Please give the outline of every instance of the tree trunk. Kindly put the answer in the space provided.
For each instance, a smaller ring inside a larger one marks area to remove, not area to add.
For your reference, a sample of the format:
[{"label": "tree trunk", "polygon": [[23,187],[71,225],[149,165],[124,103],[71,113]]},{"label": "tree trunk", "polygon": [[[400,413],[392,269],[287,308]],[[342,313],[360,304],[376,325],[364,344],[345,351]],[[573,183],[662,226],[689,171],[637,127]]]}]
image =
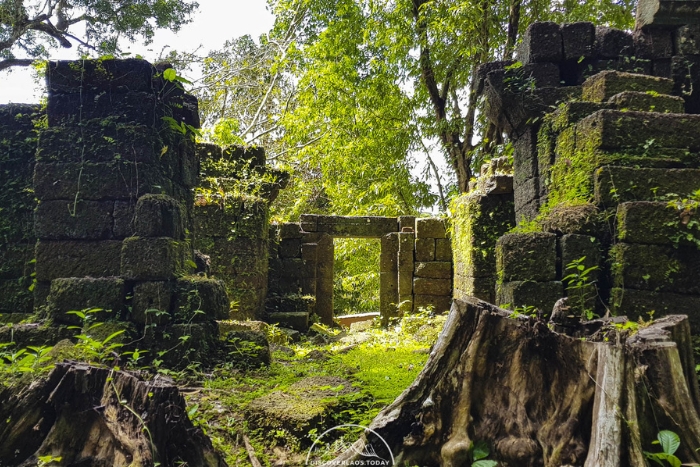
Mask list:
[{"label": "tree trunk", "polygon": [[389,458],[389,454],[378,436],[384,439],[391,450],[397,465],[444,466],[453,467],[471,465],[470,450],[471,443],[486,442],[491,448],[489,459],[499,460],[499,466],[580,466],[613,467],[645,465],[643,451],[660,452],[660,446],[651,444],[660,430],[671,430],[681,437],[681,445],[676,454],[683,462],[700,462],[700,429],[698,385],[694,370],[689,324],[686,316],[666,317],[630,336],[609,324],[585,340],[552,331],[543,321],[513,315],[490,304],[475,300],[467,302],[455,300],[450,315],[425,367],[414,383],[376,417],[365,436],[335,461],[361,461],[363,452],[376,452],[379,457]]},{"label": "tree trunk", "polygon": [[128,373],[81,364],[62,363],[58,365],[47,377],[19,390],[7,388],[0,390],[0,419],[4,422],[0,428],[0,466],[37,466],[39,456],[61,457],[60,466],[152,466],[159,462],[162,467],[180,465],[217,467],[226,465],[214,450],[208,437],[189,420],[184,400],[175,386],[154,381],[146,382]]}]

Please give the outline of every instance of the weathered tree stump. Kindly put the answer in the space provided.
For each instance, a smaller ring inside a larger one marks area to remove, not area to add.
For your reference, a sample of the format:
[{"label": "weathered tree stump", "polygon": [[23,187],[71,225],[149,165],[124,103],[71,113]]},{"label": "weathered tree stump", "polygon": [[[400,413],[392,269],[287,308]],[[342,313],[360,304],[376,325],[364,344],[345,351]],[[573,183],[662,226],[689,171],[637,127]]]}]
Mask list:
[{"label": "weathered tree stump", "polygon": [[161,466],[187,465],[191,466],[226,466],[212,447],[210,439],[188,419],[184,398],[175,386],[154,381],[143,381],[128,373],[81,364],[61,363],[45,379],[39,380],[16,392],[10,389],[0,390],[0,419],[4,421],[0,427],[0,466],[36,466],[39,456],[61,457],[61,466],[152,466],[159,462]]},{"label": "weathered tree stump", "polygon": [[[684,316],[667,316],[631,335],[612,326],[597,333],[598,341],[576,338],[550,330],[544,322],[511,313],[484,302],[455,300],[444,329],[423,370],[414,383],[376,417],[370,428],[389,444],[397,465],[443,466],[452,467],[469,465],[469,449],[473,442],[487,442],[491,448],[491,457],[504,466],[566,466],[609,467],[646,465],[643,451],[661,451],[652,443],[660,430],[672,430],[681,437],[681,447],[675,454],[685,462],[700,462],[700,429],[698,385],[695,375],[688,319]],[[360,460],[363,444],[371,444],[376,453],[387,459],[386,446],[371,432],[333,462]]]}]

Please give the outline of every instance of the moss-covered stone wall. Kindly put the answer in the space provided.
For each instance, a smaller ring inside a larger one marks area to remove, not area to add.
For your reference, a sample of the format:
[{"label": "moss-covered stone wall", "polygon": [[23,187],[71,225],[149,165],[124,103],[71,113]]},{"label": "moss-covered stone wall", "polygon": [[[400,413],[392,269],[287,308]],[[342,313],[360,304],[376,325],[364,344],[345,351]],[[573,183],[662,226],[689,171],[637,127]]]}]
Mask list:
[{"label": "moss-covered stone wall", "polygon": [[[549,313],[557,299],[566,296],[572,314],[588,317],[609,311],[635,318],[654,313],[688,313],[694,332],[700,332],[699,292],[693,284],[700,282],[697,208],[700,202],[700,122],[697,90],[692,87],[700,77],[699,70],[684,66],[700,54],[693,26],[667,25],[637,30],[634,35],[585,23],[570,25],[535,23],[527,30],[519,56],[522,66],[509,66],[503,63],[483,68],[490,119],[507,132],[514,146],[514,192],[517,228],[499,239],[495,247],[497,284],[495,303]],[[542,108],[540,96],[548,93],[559,98],[549,109]],[[586,72],[577,63],[588,63]]]},{"label": "moss-covered stone wall", "polygon": [[34,247],[35,239],[33,224],[33,212],[36,204],[34,197],[32,183],[35,161],[34,156],[36,149],[38,131],[45,122],[45,116],[40,107],[35,105],[24,105],[10,104],[0,106],[0,321],[16,321],[24,318],[33,311]]}]

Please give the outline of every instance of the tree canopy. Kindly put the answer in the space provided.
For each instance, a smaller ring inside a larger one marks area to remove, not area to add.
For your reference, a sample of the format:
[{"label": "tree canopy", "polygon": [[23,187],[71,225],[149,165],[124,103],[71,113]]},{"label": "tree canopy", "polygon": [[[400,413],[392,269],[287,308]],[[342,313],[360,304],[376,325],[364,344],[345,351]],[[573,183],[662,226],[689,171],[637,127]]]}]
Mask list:
[{"label": "tree canopy", "polygon": [[439,186],[443,196],[430,195],[425,185],[411,176],[412,154],[432,154],[440,148],[452,173],[440,173],[429,158],[429,176],[443,182],[446,175],[454,181],[453,192],[464,192],[478,164],[497,153],[502,137],[500,130],[483,121],[476,89],[476,70],[481,63],[512,58],[521,34],[533,21],[569,22],[587,20],[598,24],[628,29],[632,23],[633,0],[574,1],[510,0],[393,0],[269,0],[269,7],[276,16],[275,26],[257,43],[248,37],[231,40],[222,50],[211,53],[204,61],[210,68],[199,91],[203,109],[219,141],[232,134],[238,142],[264,145],[272,159],[290,165],[299,176],[288,196],[308,212],[316,205],[342,214],[412,212],[441,198],[443,207],[448,187]]},{"label": "tree canopy", "polygon": [[103,54],[118,52],[118,39],[125,38],[132,41],[142,37],[148,44],[157,28],[168,28],[176,31],[190,20],[190,15],[198,6],[197,2],[184,0],[126,0],[117,2],[102,0],[0,0],[0,70],[15,66],[28,66],[35,58],[47,58],[49,50],[57,46],[68,48],[76,46]]}]

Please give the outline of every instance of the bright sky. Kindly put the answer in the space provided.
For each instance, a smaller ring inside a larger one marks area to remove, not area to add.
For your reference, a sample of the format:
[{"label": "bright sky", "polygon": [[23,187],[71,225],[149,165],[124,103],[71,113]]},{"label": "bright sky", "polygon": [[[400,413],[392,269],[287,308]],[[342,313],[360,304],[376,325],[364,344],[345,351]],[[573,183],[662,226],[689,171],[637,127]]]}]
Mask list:
[{"label": "bright sky", "polygon": [[[151,60],[159,56],[163,47],[168,46],[172,49],[180,51],[193,51],[202,44],[201,52],[205,53],[213,49],[221,48],[226,40],[248,34],[256,38],[271,28],[274,18],[267,10],[265,0],[197,0],[200,6],[191,23],[184,27],[176,34],[166,30],[157,31],[153,43],[146,47],[139,44],[122,44],[134,55],[139,54]],[[30,69],[17,68],[9,72],[0,70],[0,104],[11,102],[18,103],[33,103],[39,100],[42,90],[34,84]],[[76,58],[72,49],[57,50],[54,59],[69,59]]]}]

